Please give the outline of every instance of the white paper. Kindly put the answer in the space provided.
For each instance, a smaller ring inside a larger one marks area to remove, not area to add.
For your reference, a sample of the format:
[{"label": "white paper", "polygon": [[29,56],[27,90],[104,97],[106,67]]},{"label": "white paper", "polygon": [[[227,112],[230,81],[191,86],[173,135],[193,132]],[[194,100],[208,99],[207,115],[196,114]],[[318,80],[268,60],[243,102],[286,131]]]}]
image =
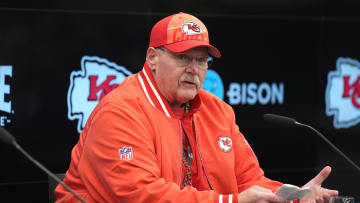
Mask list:
[{"label": "white paper", "polygon": [[277,190],[275,194],[285,198],[289,201],[291,201],[295,200],[300,199],[305,196],[310,192],[311,192],[310,188],[306,187],[301,188],[297,186],[289,184],[283,184],[282,187],[281,187]]}]

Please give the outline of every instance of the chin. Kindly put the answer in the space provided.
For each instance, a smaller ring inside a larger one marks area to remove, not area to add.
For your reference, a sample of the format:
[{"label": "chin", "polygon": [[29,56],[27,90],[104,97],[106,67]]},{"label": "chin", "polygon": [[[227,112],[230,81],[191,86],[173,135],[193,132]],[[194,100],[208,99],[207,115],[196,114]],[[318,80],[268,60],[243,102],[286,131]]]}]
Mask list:
[{"label": "chin", "polygon": [[188,90],[178,91],[177,94],[177,99],[180,103],[184,103],[195,98],[195,97],[198,93],[198,91],[194,89],[190,89],[192,90],[186,89]]},{"label": "chin", "polygon": [[183,95],[184,96],[180,97],[179,98],[180,103],[186,103],[186,102],[191,100],[195,98],[196,94],[192,94],[190,95],[185,95],[187,96]]}]

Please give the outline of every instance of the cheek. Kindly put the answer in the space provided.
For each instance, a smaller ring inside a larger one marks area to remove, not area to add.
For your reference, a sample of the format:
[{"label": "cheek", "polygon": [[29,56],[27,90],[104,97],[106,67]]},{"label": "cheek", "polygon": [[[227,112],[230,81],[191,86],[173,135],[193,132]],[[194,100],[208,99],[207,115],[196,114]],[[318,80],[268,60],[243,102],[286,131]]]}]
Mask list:
[{"label": "cheek", "polygon": [[199,78],[201,86],[202,86],[203,83],[206,76],[206,71],[205,73],[201,73],[199,74]]},{"label": "cheek", "polygon": [[162,82],[165,89],[176,89],[178,87],[180,78],[182,74],[178,71],[173,70],[171,71],[163,71],[158,74],[160,74],[160,78],[162,78]]}]

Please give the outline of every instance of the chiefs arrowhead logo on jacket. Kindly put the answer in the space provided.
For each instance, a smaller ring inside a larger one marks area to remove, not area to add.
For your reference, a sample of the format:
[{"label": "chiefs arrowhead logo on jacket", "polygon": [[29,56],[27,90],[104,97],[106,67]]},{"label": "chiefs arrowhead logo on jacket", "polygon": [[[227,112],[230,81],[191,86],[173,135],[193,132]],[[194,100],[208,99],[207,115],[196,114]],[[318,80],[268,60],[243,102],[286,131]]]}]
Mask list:
[{"label": "chiefs arrowhead logo on jacket", "polygon": [[224,136],[222,136],[218,138],[218,145],[221,150],[225,152],[227,152],[231,150],[232,148],[232,141],[230,137]]}]

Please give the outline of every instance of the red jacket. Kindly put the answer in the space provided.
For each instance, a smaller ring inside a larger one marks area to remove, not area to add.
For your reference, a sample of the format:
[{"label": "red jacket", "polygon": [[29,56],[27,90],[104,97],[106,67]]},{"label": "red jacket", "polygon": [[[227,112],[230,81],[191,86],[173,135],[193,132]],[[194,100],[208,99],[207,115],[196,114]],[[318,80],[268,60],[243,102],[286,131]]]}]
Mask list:
[{"label": "red jacket", "polygon": [[[184,118],[180,120],[175,118],[170,106],[159,92],[146,63],[144,69],[138,73],[128,77],[124,82],[101,100],[88,119],[87,123],[81,134],[77,145],[73,148],[70,166],[63,181],[89,202],[196,202],[232,202],[226,199],[237,199],[237,194],[255,184],[275,191],[283,184],[264,177],[263,171],[259,166],[257,158],[236,124],[235,116],[232,107],[223,101],[205,90],[200,90],[195,99],[191,101],[191,108]],[[190,186],[180,189],[182,178],[182,131],[181,124],[186,133],[195,137],[197,150],[195,153],[200,157],[205,179],[212,190],[200,191]],[[77,202],[76,198],[59,185],[54,192],[58,202]]]}]

